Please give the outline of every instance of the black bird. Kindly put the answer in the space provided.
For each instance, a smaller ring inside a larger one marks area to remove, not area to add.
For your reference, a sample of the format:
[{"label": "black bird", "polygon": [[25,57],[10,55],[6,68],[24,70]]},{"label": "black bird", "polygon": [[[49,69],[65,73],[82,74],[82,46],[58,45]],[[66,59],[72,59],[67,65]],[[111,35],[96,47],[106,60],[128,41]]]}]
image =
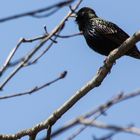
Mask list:
[{"label": "black bird", "polygon": [[[76,21],[79,27],[79,30],[82,31],[87,43],[88,44],[90,48],[99,53],[106,56],[113,50],[118,47],[128,38],[129,38],[129,35],[120,28],[115,24],[111,22],[105,20],[98,17],[93,9],[86,7],[82,7],[77,13],[76,17]],[[133,47],[133,48],[128,51],[125,55],[127,55],[135,58],[140,59],[140,53],[136,46]]]}]

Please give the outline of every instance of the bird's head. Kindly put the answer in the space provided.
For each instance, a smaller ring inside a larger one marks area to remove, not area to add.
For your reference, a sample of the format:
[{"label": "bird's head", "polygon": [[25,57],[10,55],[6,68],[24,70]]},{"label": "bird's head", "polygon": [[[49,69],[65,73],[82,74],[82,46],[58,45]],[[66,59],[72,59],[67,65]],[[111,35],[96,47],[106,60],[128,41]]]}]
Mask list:
[{"label": "bird's head", "polygon": [[88,7],[84,7],[82,8],[77,12],[76,21],[78,24],[85,23],[89,20],[93,18],[96,18],[97,16],[94,10]]}]

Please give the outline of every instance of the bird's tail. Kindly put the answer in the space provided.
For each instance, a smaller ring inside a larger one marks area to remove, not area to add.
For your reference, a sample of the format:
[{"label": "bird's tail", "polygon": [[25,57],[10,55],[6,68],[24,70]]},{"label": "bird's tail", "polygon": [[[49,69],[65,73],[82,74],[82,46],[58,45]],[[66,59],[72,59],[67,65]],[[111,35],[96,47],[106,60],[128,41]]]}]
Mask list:
[{"label": "bird's tail", "polygon": [[134,47],[128,51],[126,55],[130,56],[137,59],[140,59],[140,52],[137,48],[136,46]]}]

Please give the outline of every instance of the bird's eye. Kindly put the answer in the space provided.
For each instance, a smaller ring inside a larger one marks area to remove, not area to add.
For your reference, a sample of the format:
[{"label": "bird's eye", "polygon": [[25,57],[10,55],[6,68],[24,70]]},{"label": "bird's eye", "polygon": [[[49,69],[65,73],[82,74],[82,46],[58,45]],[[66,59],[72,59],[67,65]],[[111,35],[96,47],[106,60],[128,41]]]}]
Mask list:
[{"label": "bird's eye", "polygon": [[80,13],[83,15],[86,13],[84,12]]}]

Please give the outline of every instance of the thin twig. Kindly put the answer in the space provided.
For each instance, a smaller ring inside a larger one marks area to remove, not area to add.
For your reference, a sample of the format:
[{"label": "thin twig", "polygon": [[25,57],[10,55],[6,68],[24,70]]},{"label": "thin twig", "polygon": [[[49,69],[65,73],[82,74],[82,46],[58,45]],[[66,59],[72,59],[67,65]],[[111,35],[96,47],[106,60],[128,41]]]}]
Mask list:
[{"label": "thin twig", "polygon": [[0,97],[0,100],[12,98],[26,95],[30,95],[35,93],[40,90],[47,87],[56,82],[64,78],[65,78],[66,74],[67,76],[67,71],[65,71],[58,76],[60,77],[55,78],[55,79],[40,86],[36,86],[33,88],[31,88],[31,89],[24,92],[14,94]]},{"label": "thin twig", "polygon": [[18,43],[16,47],[11,51],[4,64],[0,70],[0,76],[1,76],[8,66],[11,60],[16,52],[20,46],[24,41],[24,40],[25,39],[21,38]]},{"label": "thin twig", "polygon": [[60,38],[69,38],[77,36],[82,35],[82,32],[78,32],[80,33],[77,33],[69,35],[56,35]]}]

